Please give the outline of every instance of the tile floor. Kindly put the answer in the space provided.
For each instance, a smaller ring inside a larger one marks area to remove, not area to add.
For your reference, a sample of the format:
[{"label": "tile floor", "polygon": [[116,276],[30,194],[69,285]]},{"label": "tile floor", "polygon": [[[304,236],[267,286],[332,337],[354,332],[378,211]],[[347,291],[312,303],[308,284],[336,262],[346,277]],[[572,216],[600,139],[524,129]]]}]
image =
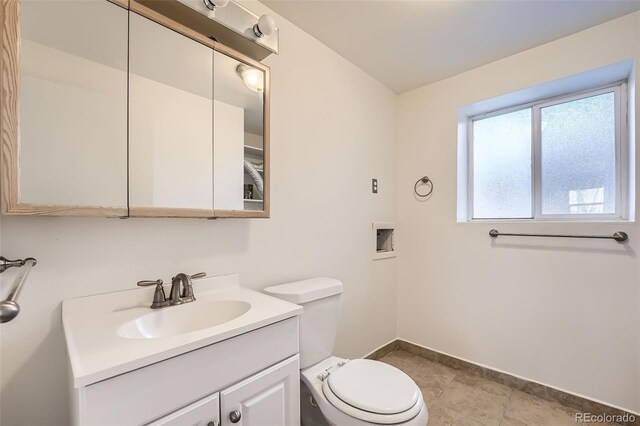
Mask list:
[{"label": "tile floor", "polygon": [[[395,350],[379,360],[402,370],[414,379],[422,391],[424,399],[429,408],[429,426],[553,426],[576,425],[575,416],[576,411],[556,403],[547,401],[486,379],[472,376],[401,350]],[[598,426],[612,426],[612,423],[599,423]]]}]

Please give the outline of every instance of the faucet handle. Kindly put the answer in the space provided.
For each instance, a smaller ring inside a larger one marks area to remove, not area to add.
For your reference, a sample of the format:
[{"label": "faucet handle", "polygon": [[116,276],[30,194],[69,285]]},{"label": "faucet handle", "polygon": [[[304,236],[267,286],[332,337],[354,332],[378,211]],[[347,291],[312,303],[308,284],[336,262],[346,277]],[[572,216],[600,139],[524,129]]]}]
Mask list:
[{"label": "faucet handle", "polygon": [[164,290],[163,284],[163,280],[160,279],[156,280],[145,280],[137,282],[137,286],[146,286],[157,285],[154,292],[153,301],[150,307],[153,309],[156,309],[167,306],[169,305],[169,301],[166,300],[166,296]]},{"label": "faucet handle", "polygon": [[198,279],[206,277],[206,272],[200,272],[189,276],[190,279]]},{"label": "faucet handle", "polygon": [[159,279],[157,280],[146,280],[138,281],[137,284],[139,286],[144,286],[159,285],[163,285],[163,280]]}]

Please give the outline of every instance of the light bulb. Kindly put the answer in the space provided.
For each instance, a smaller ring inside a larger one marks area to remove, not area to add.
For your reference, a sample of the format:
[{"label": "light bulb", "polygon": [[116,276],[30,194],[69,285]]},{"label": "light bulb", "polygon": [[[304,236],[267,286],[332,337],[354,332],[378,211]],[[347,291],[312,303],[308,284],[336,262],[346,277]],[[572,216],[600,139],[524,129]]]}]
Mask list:
[{"label": "light bulb", "polygon": [[265,14],[259,18],[258,23],[254,25],[253,30],[255,35],[260,38],[266,35],[268,36],[277,30],[275,19],[271,15]]},{"label": "light bulb", "polygon": [[251,90],[258,93],[262,93],[264,89],[263,74],[260,70],[257,69],[244,64],[240,64],[237,68],[237,73],[242,79],[246,87]]},{"label": "light bulb", "polygon": [[215,12],[216,8],[219,7],[223,7],[227,6],[230,0],[203,0],[204,3],[207,8],[213,12]]}]

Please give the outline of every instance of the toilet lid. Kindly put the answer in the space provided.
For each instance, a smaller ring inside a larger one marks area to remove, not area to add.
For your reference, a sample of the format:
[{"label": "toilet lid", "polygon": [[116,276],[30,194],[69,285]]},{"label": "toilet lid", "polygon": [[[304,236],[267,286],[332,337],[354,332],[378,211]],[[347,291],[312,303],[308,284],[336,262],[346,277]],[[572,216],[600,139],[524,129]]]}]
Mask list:
[{"label": "toilet lid", "polygon": [[372,413],[387,415],[402,413],[414,408],[422,399],[421,392],[413,380],[401,370],[379,361],[361,359],[357,359],[349,362],[330,374],[326,381],[331,392],[341,400],[352,407]]}]

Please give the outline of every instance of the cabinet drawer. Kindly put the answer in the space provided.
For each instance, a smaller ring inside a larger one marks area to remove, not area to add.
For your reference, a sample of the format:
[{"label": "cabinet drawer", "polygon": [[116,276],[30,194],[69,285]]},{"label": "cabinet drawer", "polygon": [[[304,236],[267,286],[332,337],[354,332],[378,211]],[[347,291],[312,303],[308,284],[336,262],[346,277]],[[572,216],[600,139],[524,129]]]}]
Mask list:
[{"label": "cabinet drawer", "polygon": [[146,426],[218,426],[220,421],[220,408],[219,393],[214,394],[205,398],[153,422]]},{"label": "cabinet drawer", "polygon": [[293,317],[206,347],[99,382],[78,390],[78,410],[80,414],[78,422],[83,425],[125,425],[143,424],[159,418],[243,379],[298,353],[298,317]]}]

